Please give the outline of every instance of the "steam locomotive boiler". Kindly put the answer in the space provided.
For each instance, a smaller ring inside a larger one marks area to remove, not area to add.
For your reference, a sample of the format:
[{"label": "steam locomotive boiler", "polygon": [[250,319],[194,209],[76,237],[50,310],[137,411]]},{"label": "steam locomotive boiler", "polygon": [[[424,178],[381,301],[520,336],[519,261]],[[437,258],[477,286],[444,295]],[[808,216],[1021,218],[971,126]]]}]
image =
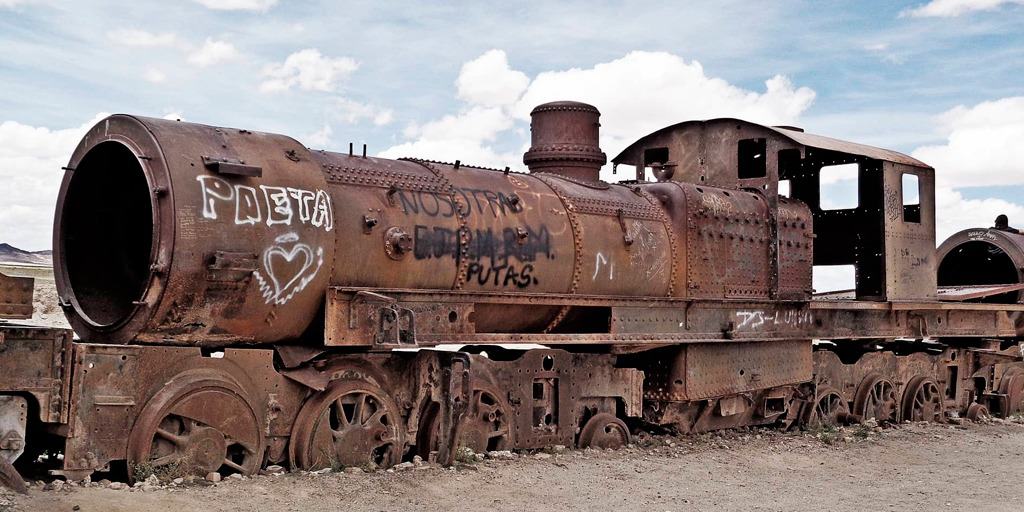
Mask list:
[{"label": "steam locomotive boiler", "polygon": [[[934,169],[903,154],[810,134],[794,127],[769,127],[734,119],[684,122],[642,137],[612,160],[616,168],[633,167],[637,179],[607,184],[598,175],[608,159],[599,147],[599,111],[591,105],[566,101],[539,105],[532,113],[532,145],[523,157],[528,173],[409,158],[397,160],[313,150],[286,136],[123,115],[109,116],[86,134],[65,170],[54,227],[55,276],[60,302],[74,331],[4,326],[0,357],[0,430],[23,448],[2,453],[26,472],[33,463],[72,480],[100,472],[139,475],[139,469],[252,474],[270,463],[305,469],[350,466],[385,468],[415,456],[450,464],[458,446],[480,451],[567,446],[621,447],[645,422],[691,432],[750,425],[797,427],[856,421],[944,420],[950,415],[1015,414],[1024,406],[1024,371],[1019,352],[1021,275],[1001,272],[984,249],[935,249]],[[859,191],[856,207],[834,209],[820,199],[822,177],[839,165],[854,170]],[[844,293],[813,294],[811,271],[817,265],[853,265],[857,285]],[[995,241],[1011,236],[983,229]]]}]

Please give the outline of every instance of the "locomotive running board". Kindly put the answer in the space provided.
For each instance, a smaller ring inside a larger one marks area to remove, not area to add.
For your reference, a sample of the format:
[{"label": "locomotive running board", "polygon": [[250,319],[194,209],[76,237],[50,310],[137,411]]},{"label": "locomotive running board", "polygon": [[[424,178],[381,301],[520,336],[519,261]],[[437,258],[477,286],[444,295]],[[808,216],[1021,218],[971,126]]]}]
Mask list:
[{"label": "locomotive running board", "polygon": [[[652,347],[667,344],[801,340],[820,339],[839,340],[944,337],[1010,337],[1018,335],[1013,319],[1024,309],[1024,305],[931,301],[886,302],[847,300],[779,301],[739,300],[690,300],[675,298],[623,297],[381,289],[335,288],[327,292],[325,346],[362,347],[382,351],[450,344],[524,344],[557,345],[601,344],[622,346]],[[589,324],[558,324],[558,328],[510,333],[487,329],[487,323],[506,315],[542,312],[572,308],[586,313]]]}]

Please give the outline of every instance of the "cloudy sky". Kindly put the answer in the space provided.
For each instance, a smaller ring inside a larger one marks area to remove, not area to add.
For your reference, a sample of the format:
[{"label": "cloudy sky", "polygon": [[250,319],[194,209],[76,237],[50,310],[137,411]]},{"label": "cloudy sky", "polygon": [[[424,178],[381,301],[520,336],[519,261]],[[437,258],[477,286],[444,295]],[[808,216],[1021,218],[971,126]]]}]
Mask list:
[{"label": "cloudy sky", "polygon": [[393,157],[415,156],[518,168],[528,140],[528,110],[544,100],[573,99],[594,103],[602,112],[602,146],[611,156],[633,140],[660,127],[687,119],[733,116],[764,123],[798,125],[813,132],[904,151],[936,167],[938,179],[938,240],[961,228],[989,224],[999,212],[1024,225],[1024,166],[1017,154],[1024,143],[1024,0],[809,1],[619,2],[330,2],[275,0],[191,0],[151,2],[0,0],[0,240],[31,250],[49,249],[52,214],[62,166],[85,129],[106,113],[124,112],[288,134],[315,148],[345,150],[349,142],[368,143],[370,153]]}]

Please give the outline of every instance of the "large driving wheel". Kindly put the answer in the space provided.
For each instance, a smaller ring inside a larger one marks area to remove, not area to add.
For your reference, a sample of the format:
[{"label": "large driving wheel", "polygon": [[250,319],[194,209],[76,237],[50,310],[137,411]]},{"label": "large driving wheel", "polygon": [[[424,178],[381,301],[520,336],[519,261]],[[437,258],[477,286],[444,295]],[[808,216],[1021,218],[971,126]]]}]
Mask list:
[{"label": "large driving wheel", "polygon": [[899,406],[894,385],[888,380],[877,374],[870,374],[863,379],[856,392],[854,399],[852,412],[863,420],[874,418],[878,423],[892,423],[898,421]]},{"label": "large driving wheel", "polygon": [[830,386],[824,385],[818,385],[816,391],[816,396],[812,407],[805,416],[805,425],[812,429],[835,425],[848,421],[849,413],[849,408],[846,400],[838,390]]},{"label": "large driving wheel", "polygon": [[142,468],[157,475],[182,476],[189,474],[203,476],[215,471],[225,475],[233,473],[252,475],[261,467],[264,445],[261,423],[248,395],[232,377],[214,370],[201,369],[184,372],[176,376],[148,402],[136,421],[128,440],[128,461],[131,468]]},{"label": "large driving wheel", "polygon": [[[466,413],[456,446],[469,448],[475,453],[509,449],[513,447],[510,419],[510,407],[499,391],[490,382],[479,379],[472,379],[472,398]],[[426,460],[439,450],[440,421],[440,406],[434,402],[424,416],[418,443],[418,453]]]},{"label": "large driving wheel", "polygon": [[359,380],[340,380],[333,383],[325,390],[316,394],[305,403],[296,419],[291,440],[291,455],[294,467],[307,470],[353,466],[358,467],[384,468],[392,466],[400,462],[404,446],[400,415],[397,406],[384,390],[373,384]]},{"label": "large driving wheel", "polygon": [[933,379],[925,376],[919,375],[909,381],[904,392],[902,403],[902,419],[910,421],[926,421],[940,423],[945,422],[945,415],[943,398],[939,388]]}]

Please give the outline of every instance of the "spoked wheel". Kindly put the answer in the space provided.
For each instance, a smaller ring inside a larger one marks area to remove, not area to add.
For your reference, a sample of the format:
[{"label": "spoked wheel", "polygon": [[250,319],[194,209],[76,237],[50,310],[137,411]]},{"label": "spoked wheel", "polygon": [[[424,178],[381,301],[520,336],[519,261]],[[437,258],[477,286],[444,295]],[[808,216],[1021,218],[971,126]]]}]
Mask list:
[{"label": "spoked wheel", "polygon": [[1024,411],[1024,369],[1018,368],[1010,368],[1003,376],[1000,383],[999,392],[1002,396],[998,401],[1000,409],[999,413],[1000,417],[1005,418],[1017,413]]},{"label": "spoked wheel", "polygon": [[588,448],[617,449],[629,444],[632,439],[627,425],[614,415],[607,413],[598,413],[589,419],[581,430],[578,442],[578,448]]},{"label": "spoked wheel", "polygon": [[194,370],[177,375],[147,403],[131,431],[128,444],[128,461],[131,468],[143,468],[158,475],[162,472],[174,477],[188,475],[204,476],[209,473],[252,475],[260,468],[264,447],[261,424],[249,398],[235,380],[228,376],[214,370]]},{"label": "spoked wheel", "polygon": [[830,386],[818,386],[815,399],[812,407],[806,417],[805,425],[810,429],[820,428],[824,426],[832,426],[848,420],[849,414],[849,408],[846,401],[838,390]]},{"label": "spoked wheel", "polygon": [[[484,380],[474,379],[472,383],[472,397],[456,446],[469,448],[475,453],[509,449],[513,446],[511,434],[510,415],[510,408],[507,402],[492,384]],[[432,455],[438,451],[440,439],[440,408],[435,402],[424,417],[420,438],[418,452],[423,459],[430,459]]]},{"label": "spoked wheel", "polygon": [[859,386],[855,395],[852,412],[863,420],[874,418],[878,423],[892,423],[898,421],[898,415],[899,407],[894,385],[888,380],[876,374],[872,374],[865,377]]},{"label": "spoked wheel", "polygon": [[310,398],[303,406],[296,420],[291,441],[291,455],[294,467],[310,470],[351,466],[381,468],[390,467],[400,462],[404,446],[402,436],[401,419],[398,408],[384,390],[368,382],[353,380],[336,381],[325,390]]},{"label": "spoked wheel", "polygon": [[902,419],[910,421],[926,421],[940,423],[945,421],[943,398],[938,386],[931,378],[919,375],[909,381],[903,395],[902,406]]}]

